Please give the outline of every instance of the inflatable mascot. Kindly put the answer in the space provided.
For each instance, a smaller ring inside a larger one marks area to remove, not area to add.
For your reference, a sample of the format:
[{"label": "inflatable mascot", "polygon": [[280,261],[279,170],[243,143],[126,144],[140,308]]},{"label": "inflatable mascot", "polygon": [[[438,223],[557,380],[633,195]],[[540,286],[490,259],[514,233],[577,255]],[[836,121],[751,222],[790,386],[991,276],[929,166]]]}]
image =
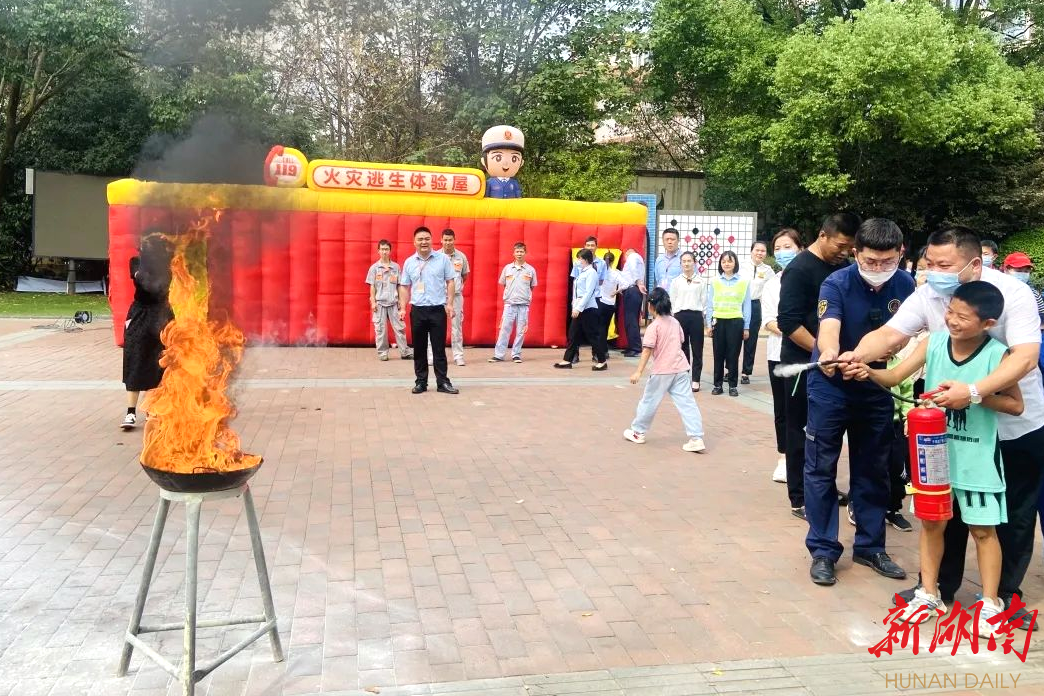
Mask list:
[{"label": "inflatable mascot", "polygon": [[486,188],[486,197],[502,199],[522,198],[521,186],[515,177],[523,164],[524,136],[520,130],[512,126],[502,125],[489,128],[484,134],[482,140],[482,153],[481,163],[489,176]]}]

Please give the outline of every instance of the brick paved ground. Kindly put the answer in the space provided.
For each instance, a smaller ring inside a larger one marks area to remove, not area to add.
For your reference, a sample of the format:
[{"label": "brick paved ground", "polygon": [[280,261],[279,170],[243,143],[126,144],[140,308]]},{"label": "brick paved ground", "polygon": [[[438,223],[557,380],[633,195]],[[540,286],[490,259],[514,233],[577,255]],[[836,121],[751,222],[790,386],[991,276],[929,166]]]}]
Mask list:
[{"label": "brick paved ground", "polygon": [[[200,685],[200,694],[305,694],[329,692],[537,694],[592,693],[860,693],[892,690],[881,676],[892,671],[971,671],[971,656],[871,659],[865,650],[886,635],[881,625],[890,593],[907,586],[842,560],[836,588],[819,588],[808,582],[803,523],[789,516],[784,487],[769,480],[775,461],[767,388],[762,375],[738,399],[700,394],[709,451],[697,456],[679,450],[685,438],[674,410],[665,405],[643,447],[622,440],[641,389],[626,382],[635,362],[615,357],[607,373],[550,370],[558,351],[528,350],[525,364],[486,364],[488,349],[468,349],[469,366],[449,372],[461,395],[410,395],[411,362],[375,362],[372,349],[256,348],[249,351],[236,395],[242,412],[236,424],[248,449],[266,457],[253,483],[288,661],[274,665],[263,643],[233,659]],[[165,672],[136,656],[127,678],[113,677],[155,509],[156,490],[137,465],[141,434],[118,431],[123,408],[119,353],[103,320],[76,334],[32,329],[40,321],[0,320],[0,694],[175,694]],[[199,592],[202,618],[257,612],[260,605],[240,502],[228,499],[204,507]],[[172,621],[180,614],[184,560],[183,511],[174,507],[145,615]],[[1044,674],[1009,657],[980,662],[974,671],[1023,673],[1019,687],[1032,694]],[[910,572],[916,567],[916,535],[889,532],[889,551]],[[248,630],[201,630],[201,655],[234,645]],[[1044,595],[1044,573],[1038,556],[1024,585],[1032,606]],[[149,637],[172,660],[181,651],[179,634]],[[958,599],[970,604],[977,582],[973,569]],[[851,544],[852,527],[842,524],[842,541]]]}]

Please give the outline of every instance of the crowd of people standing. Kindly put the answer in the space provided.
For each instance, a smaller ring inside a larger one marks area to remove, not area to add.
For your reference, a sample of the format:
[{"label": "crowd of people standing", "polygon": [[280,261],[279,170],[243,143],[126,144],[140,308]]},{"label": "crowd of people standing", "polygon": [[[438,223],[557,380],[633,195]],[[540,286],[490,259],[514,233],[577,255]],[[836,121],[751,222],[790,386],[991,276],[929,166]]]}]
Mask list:
[{"label": "crowd of people standing", "polygon": [[[929,392],[934,405],[947,410],[949,428],[975,431],[948,440],[956,516],[947,524],[922,526],[921,583],[898,595],[913,611],[944,607],[961,584],[968,531],[976,542],[984,584],[982,616],[988,619],[1007,610],[1027,629],[1029,616],[1012,604],[1029,566],[1038,514],[1044,510],[1044,389],[1039,366],[1044,299],[1028,283],[1033,262],[1023,252],[1008,254],[997,271],[997,245],[960,226],[936,231],[905,270],[906,236],[893,221],[841,212],[827,217],[808,245],[794,228],[780,229],[769,242],[755,241],[744,264],[732,250],[723,252],[710,279],[697,272],[694,253],[679,250],[679,233],[671,227],[662,233],[662,251],[653,262],[653,289],[647,291],[645,258],[635,249],[624,250],[620,265],[612,252],[597,256],[598,239],[588,237],[571,270],[569,345],[554,368],[573,369],[583,342],[592,347],[594,371],[609,369],[608,331],[620,305],[627,357],[640,357],[632,383],[651,365],[653,371],[625,439],[642,445],[661,399],[669,395],[678,409],[688,436],[684,451],[705,451],[702,419],[694,396],[701,388],[705,337],[713,344],[712,394],[737,396],[754,371],[758,334],[764,321],[777,462],[771,478],[786,485],[790,513],[806,522],[811,581],[833,586],[843,547],[839,541],[840,505],[848,503],[848,521],[856,527],[852,560],[892,579],[907,577],[886,551],[886,527],[912,531],[901,510],[909,468],[903,423],[912,395]],[[428,390],[429,367],[433,367],[438,392],[458,394],[448,375],[447,327],[455,365],[464,366],[462,288],[471,270],[450,229],[442,231],[442,250],[433,250],[431,230],[421,226],[414,231],[414,252],[399,266],[386,239],[377,243],[378,258],[366,273],[378,360],[388,360],[390,323],[400,358],[414,360],[414,395]],[[127,324],[124,378],[130,396],[123,428],[135,427],[138,392],[158,386],[161,318],[167,311],[158,276],[142,255],[130,265],[137,293]],[[537,274],[520,241],[499,276],[504,306],[491,362],[520,361]],[[848,495],[837,490],[837,466],[847,439],[850,476]],[[777,374],[780,365],[805,365],[816,368]],[[644,309],[651,319],[643,337],[639,322]],[[404,332],[408,313],[413,339],[411,350]],[[779,272],[764,262],[770,249]]]}]

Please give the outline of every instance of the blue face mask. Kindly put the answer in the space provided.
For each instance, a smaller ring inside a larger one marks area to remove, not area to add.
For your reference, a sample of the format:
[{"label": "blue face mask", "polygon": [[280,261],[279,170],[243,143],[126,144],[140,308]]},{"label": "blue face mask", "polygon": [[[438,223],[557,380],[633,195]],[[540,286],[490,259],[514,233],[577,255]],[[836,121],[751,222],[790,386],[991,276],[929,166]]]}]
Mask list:
[{"label": "blue face mask", "polygon": [[795,258],[798,253],[798,250],[788,249],[782,249],[775,253],[774,258],[781,268],[785,268]]},{"label": "blue face mask", "polygon": [[1030,279],[1030,272],[1024,272],[1012,271],[1008,274],[1012,277],[1018,280],[1028,284]]},{"label": "blue face mask", "polygon": [[952,296],[961,283],[959,278],[961,273],[971,265],[971,261],[963,268],[957,272],[928,271],[927,282],[938,294],[945,296]]},{"label": "blue face mask", "polygon": [[993,256],[982,255],[983,267],[992,267],[993,263]]}]

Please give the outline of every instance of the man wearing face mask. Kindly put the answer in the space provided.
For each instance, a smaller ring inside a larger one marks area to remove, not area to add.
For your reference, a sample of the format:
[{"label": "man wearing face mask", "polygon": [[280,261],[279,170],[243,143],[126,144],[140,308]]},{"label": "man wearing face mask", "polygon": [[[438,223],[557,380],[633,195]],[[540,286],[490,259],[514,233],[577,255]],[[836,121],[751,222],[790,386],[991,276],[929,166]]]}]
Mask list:
[{"label": "man wearing face mask", "polygon": [[[959,285],[979,279],[998,287],[1004,296],[1004,309],[997,323],[988,333],[1008,346],[1009,355],[990,375],[974,384],[944,382],[940,385],[925,385],[930,389],[940,386],[945,390],[934,399],[939,406],[958,411],[1018,382],[1023,396],[1024,410],[1020,416],[997,415],[1006,489],[1008,522],[996,528],[1002,552],[1000,595],[1008,606],[1014,593],[1022,596],[1020,585],[1032,558],[1037,500],[1044,474],[1044,390],[1037,364],[1041,340],[1039,315],[1030,287],[1012,277],[982,266],[980,238],[966,227],[951,227],[930,235],[926,255],[929,270],[927,282],[914,293],[884,327],[867,335],[854,350],[839,356],[855,363],[878,359],[899,349],[909,338],[925,328],[932,331],[945,330],[945,313],[951,297]],[[954,517],[945,528],[945,548],[939,575],[939,590],[944,601],[950,601],[962,583],[968,531],[961,518],[960,501],[954,500]],[[1013,615],[1012,622],[1026,629],[1031,628],[1024,608]],[[913,596],[915,587],[899,594],[908,601]],[[846,368],[846,377],[854,376],[855,368]]]},{"label": "man wearing face mask", "polygon": [[[838,538],[837,466],[847,432],[850,473],[850,510],[854,510],[856,530],[853,548],[855,563],[868,566],[888,578],[903,579],[906,573],[885,552],[885,521],[889,500],[889,459],[894,408],[891,395],[871,382],[845,381],[832,365],[809,373],[804,479],[806,517],[810,526],[805,542],[812,559],[810,576],[817,585],[835,584],[834,566],[844,550]],[[903,233],[893,221],[878,218],[863,221],[855,237],[855,264],[831,274],[822,284],[818,305],[819,329],[811,360],[832,361],[843,350],[854,348],[863,336],[882,326],[914,291],[915,283],[908,273],[899,273]]]},{"label": "man wearing face mask", "polygon": [[1044,299],[1039,291],[1029,285],[1032,271],[1032,261],[1029,256],[1022,252],[1013,252],[1004,259],[1003,266],[1003,272],[1012,277],[1028,285],[1032,292],[1037,303],[1038,313],[1044,322]]},{"label": "man wearing face mask", "polygon": [[981,239],[981,249],[982,265],[985,267],[993,267],[999,252],[998,245],[994,241],[987,239]]}]

